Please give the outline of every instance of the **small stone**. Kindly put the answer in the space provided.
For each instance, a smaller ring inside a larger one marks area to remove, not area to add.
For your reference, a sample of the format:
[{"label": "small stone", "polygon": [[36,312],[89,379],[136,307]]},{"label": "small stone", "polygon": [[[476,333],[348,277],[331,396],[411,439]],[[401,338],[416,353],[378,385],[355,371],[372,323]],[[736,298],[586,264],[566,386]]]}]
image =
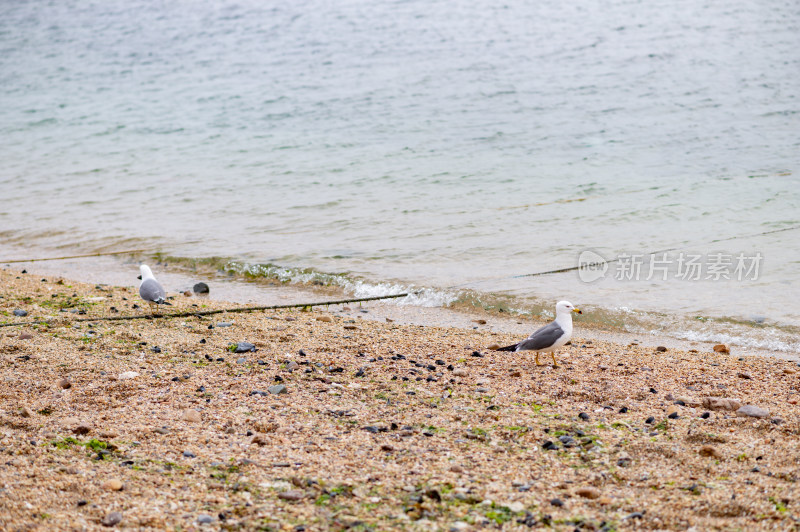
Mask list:
[{"label": "small stone", "polygon": [[20,340],[25,340],[32,339],[33,337],[33,335],[29,333],[25,332],[20,334],[19,337]]},{"label": "small stone", "polygon": [[123,484],[119,479],[113,478],[108,480],[103,483],[103,488],[110,491],[119,491],[123,489]]},{"label": "small stone", "polygon": [[24,310],[17,309],[13,311],[13,313],[14,315],[20,317],[24,317],[28,315],[28,312]]},{"label": "small stone", "polygon": [[745,405],[740,408],[736,411],[736,415],[742,417],[748,417],[765,418],[769,416],[769,411],[753,405]]},{"label": "small stone", "polygon": [[58,383],[58,386],[62,389],[67,389],[71,388],[72,384],[71,383],[68,379],[64,378],[65,379],[61,379]]},{"label": "small stone", "polygon": [[584,498],[591,499],[598,499],[601,495],[601,491],[594,487],[588,486],[587,487],[583,487],[576,489],[575,493],[579,496]]},{"label": "small stone", "polygon": [[238,342],[233,350],[234,353],[255,352],[256,348],[254,344],[247,342]]},{"label": "small stone", "polygon": [[33,412],[26,406],[22,405],[18,410],[19,415],[24,418],[29,418],[33,416]]},{"label": "small stone", "polygon": [[482,319],[475,319],[477,320],[473,320],[473,322],[480,325],[484,325],[487,323],[486,320]]},{"label": "small stone", "polygon": [[183,294],[186,297],[192,297],[192,292],[187,290],[188,291],[184,291]]},{"label": "small stone", "polygon": [[122,521],[122,514],[119,512],[111,512],[104,517],[101,522],[102,525],[108,527],[112,527],[118,524]]},{"label": "small stone", "polygon": [[700,448],[698,452],[700,456],[711,457],[716,459],[720,459],[722,457],[718,450],[711,446],[707,445]]},{"label": "small stone", "polygon": [[750,380],[752,379],[752,375],[748,372],[739,372],[738,374],[737,372],[737,377],[744,379]]},{"label": "small stone", "polygon": [[450,471],[455,473],[459,473],[460,474],[465,472],[464,468],[459,465],[454,465],[450,467]]},{"label": "small stone", "polygon": [[139,373],[134,371],[127,371],[129,372],[124,372],[119,375],[118,378],[120,380],[124,380],[133,379],[139,376]]},{"label": "small stone", "polygon": [[201,294],[208,294],[209,292],[209,287],[206,283],[202,282],[201,282],[194,284],[193,289],[194,293]]},{"label": "small stone", "polygon": [[666,352],[667,350],[668,349],[664,346],[657,346],[656,348],[656,352]]},{"label": "small stone", "polygon": [[316,318],[316,320],[322,322],[329,323],[333,321],[333,319],[331,316],[327,315],[321,315]]},{"label": "small stone", "polygon": [[455,376],[466,376],[468,373],[466,369],[462,368],[457,368],[453,370],[452,374]]},{"label": "small stone", "polygon": [[583,412],[582,412],[578,414],[578,416],[581,420],[588,421],[590,418],[588,414]]},{"label": "small stone", "polygon": [[247,360],[245,357],[241,357],[236,360],[237,365],[238,364],[245,364]]},{"label": "small stone", "polygon": [[305,497],[305,493],[301,491],[297,490],[291,490],[287,491],[278,493],[278,498],[285,500],[293,501],[297,501],[301,500]]},{"label": "small stone", "polygon": [[790,368],[784,368],[783,371],[784,374],[787,374],[792,375],[797,373],[798,372],[794,369]]},{"label": "small stone", "polygon": [[501,348],[501,347],[499,344],[495,343],[491,344],[486,348],[489,350],[497,350]]},{"label": "small stone", "polygon": [[715,352],[728,354],[730,351],[728,347],[724,344],[718,344],[713,347],[713,349]]},{"label": "small stone", "polygon": [[477,393],[485,393],[489,392],[489,389],[484,387],[478,387],[476,390]]},{"label": "small stone", "polygon": [[76,427],[72,429],[72,432],[77,435],[85,435],[91,432],[91,427],[85,424],[81,424]]},{"label": "small stone", "polygon": [[710,417],[710,413],[708,412],[704,412],[701,416],[702,419],[708,419]]},{"label": "small stone", "polygon": [[184,410],[182,416],[183,420],[188,422],[197,423],[202,420],[201,414],[196,410],[190,408]]},{"label": "small stone", "polygon": [[622,413],[626,413],[628,412],[628,408],[627,407],[623,407],[617,412]]},{"label": "small stone", "polygon": [[670,419],[679,419],[679,415],[678,412],[673,412],[666,416]]},{"label": "small stone", "polygon": [[215,327],[220,328],[230,327],[234,324],[231,322],[220,322],[215,325],[217,326]]},{"label": "small stone", "polygon": [[632,458],[628,455],[625,453],[621,453],[618,457],[617,461],[617,465],[620,467],[626,467],[630,466],[632,462]]},{"label": "small stone", "polygon": [[645,421],[646,424],[650,424],[654,423],[655,419],[653,416],[649,416]]},{"label": "small stone", "polygon": [[196,458],[196,455],[192,452],[188,450],[186,450],[182,453],[184,457],[189,458]]},{"label": "small stone", "polygon": [[549,503],[553,506],[559,507],[563,507],[564,506],[564,502],[560,499],[556,498],[549,500]]},{"label": "small stone", "polygon": [[521,502],[517,501],[507,504],[506,506],[511,512],[515,513],[519,513],[525,510],[525,505]]},{"label": "small stone", "polygon": [[702,406],[710,410],[721,410],[736,411],[743,405],[736,399],[713,397],[706,397],[702,399]]},{"label": "small stone", "polygon": [[391,445],[387,444],[383,444],[381,447],[381,450],[386,452],[390,452],[394,451],[394,447]]},{"label": "small stone", "polygon": [[284,394],[288,393],[287,387],[286,386],[281,384],[282,385],[275,385],[268,387],[268,392],[272,394]]},{"label": "small stone", "polygon": [[668,407],[666,413],[668,417],[672,415],[673,414],[677,414],[679,411],[678,406],[674,405],[670,405],[672,406]]},{"label": "small stone", "polygon": [[197,518],[197,522],[200,524],[211,524],[216,520],[212,516],[204,514],[200,514]]}]

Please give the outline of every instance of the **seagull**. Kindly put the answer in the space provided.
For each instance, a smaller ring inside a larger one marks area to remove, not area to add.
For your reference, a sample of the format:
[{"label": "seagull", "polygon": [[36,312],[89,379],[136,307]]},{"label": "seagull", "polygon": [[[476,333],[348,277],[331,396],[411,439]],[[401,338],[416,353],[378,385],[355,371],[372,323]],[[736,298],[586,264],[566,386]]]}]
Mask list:
[{"label": "seagull", "polygon": [[170,305],[165,300],[166,293],[163,287],[155,278],[149,266],[142,264],[140,268],[141,275],[139,277],[142,281],[139,288],[139,293],[142,299],[149,304],[153,313],[157,310],[157,305],[163,304]]},{"label": "seagull", "polygon": [[558,366],[554,354],[557,349],[565,345],[571,339],[573,328],[571,312],[582,314],[581,310],[574,307],[569,301],[559,301],[556,306],[556,317],[554,321],[537,330],[526,339],[519,343],[498,349],[498,351],[511,351],[515,352],[528,351],[535,351],[535,362],[539,366],[539,352],[549,352],[552,356],[554,368]]}]

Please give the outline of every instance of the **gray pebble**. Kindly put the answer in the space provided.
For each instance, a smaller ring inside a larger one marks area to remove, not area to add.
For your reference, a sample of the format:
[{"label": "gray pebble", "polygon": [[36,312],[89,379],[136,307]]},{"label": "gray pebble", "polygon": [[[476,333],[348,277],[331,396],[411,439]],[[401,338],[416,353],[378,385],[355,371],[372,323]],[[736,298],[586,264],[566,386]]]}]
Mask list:
[{"label": "gray pebble", "polygon": [[119,512],[111,512],[102,519],[101,524],[108,527],[112,527],[116,525],[122,521],[122,514]]},{"label": "gray pebble", "polygon": [[199,516],[198,514],[197,522],[200,524],[210,524],[214,522],[215,520],[213,517],[205,514],[200,514]]},{"label": "gray pebble", "polygon": [[275,385],[268,387],[268,389],[269,393],[274,394],[284,394],[288,393],[288,391],[285,385]]},{"label": "gray pebble", "polygon": [[24,310],[17,309],[13,311],[14,316],[23,317],[28,315],[28,312]]}]

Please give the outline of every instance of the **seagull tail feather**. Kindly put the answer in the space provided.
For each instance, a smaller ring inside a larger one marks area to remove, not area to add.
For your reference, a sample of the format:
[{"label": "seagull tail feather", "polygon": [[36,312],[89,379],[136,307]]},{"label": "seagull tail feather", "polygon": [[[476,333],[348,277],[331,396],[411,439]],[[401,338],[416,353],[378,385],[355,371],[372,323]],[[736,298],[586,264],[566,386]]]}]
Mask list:
[{"label": "seagull tail feather", "polygon": [[503,347],[496,349],[496,351],[515,351],[517,347],[520,344],[516,343],[518,344],[515,344]]}]

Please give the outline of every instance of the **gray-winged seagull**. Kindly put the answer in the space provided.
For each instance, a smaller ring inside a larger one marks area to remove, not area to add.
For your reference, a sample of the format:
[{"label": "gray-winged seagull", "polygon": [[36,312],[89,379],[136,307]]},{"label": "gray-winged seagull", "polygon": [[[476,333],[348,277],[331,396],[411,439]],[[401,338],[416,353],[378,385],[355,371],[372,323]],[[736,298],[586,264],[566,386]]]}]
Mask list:
[{"label": "gray-winged seagull", "polygon": [[142,299],[148,303],[151,308],[151,312],[155,313],[156,305],[169,304],[165,300],[166,293],[163,287],[155,278],[149,266],[142,264],[140,267],[141,276],[140,274],[141,283],[139,289],[139,293]]},{"label": "gray-winged seagull", "polygon": [[539,352],[549,352],[553,359],[553,365],[558,366],[554,353],[557,349],[565,345],[571,338],[573,329],[572,312],[582,314],[582,312],[567,301],[559,301],[556,306],[556,317],[554,321],[537,330],[520,343],[500,348],[499,351],[535,351],[535,362],[539,366]]}]

